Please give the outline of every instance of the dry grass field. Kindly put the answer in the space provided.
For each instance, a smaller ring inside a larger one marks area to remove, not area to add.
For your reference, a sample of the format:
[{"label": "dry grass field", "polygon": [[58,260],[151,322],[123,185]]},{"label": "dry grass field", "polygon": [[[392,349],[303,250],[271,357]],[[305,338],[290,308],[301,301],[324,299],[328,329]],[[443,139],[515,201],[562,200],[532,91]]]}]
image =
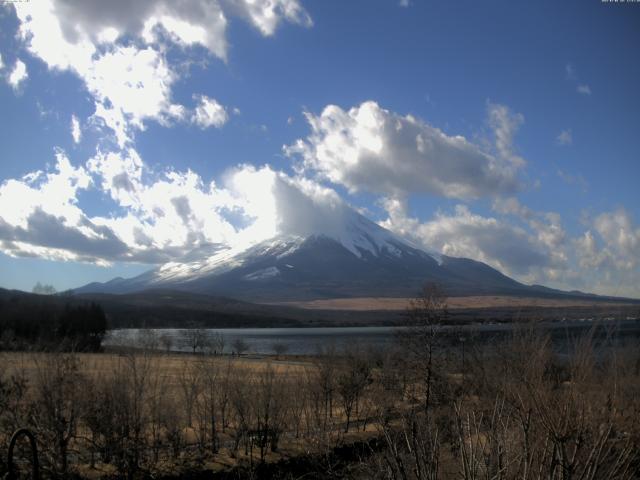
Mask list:
[{"label": "dry grass field", "polygon": [[[449,297],[447,306],[450,310],[478,308],[529,307],[553,308],[588,307],[599,307],[606,306],[611,308],[628,306],[633,304],[617,301],[608,302],[596,301],[588,299],[561,299],[526,297],[500,296],[469,296],[465,297]],[[356,298],[327,299],[306,301],[282,302],[278,304],[314,310],[342,310],[365,311],[404,311],[412,298],[361,297],[363,298]]]},{"label": "dry grass field", "polygon": [[[63,478],[75,475],[85,478],[176,478],[187,474],[194,478],[252,478],[463,479],[632,479],[640,468],[640,353],[634,347],[611,349],[588,333],[569,346],[568,355],[556,356],[547,333],[524,327],[514,330],[513,336],[492,347],[468,345],[463,357],[441,342],[432,322],[440,310],[437,299],[428,298],[415,312],[420,321],[399,335],[395,346],[385,351],[368,351],[352,346],[343,351],[327,350],[315,357],[269,357],[259,358],[161,353],[154,351],[91,354],[14,352],[0,354],[0,453],[5,451],[10,433],[23,425],[34,431],[38,439],[44,478]],[[0,476],[7,468],[0,460]]]},{"label": "dry grass field", "polygon": [[[269,357],[259,358],[160,353],[139,351],[128,353],[82,353],[0,352],[0,403],[15,403],[13,412],[0,412],[0,446],[5,446],[13,429],[26,425],[36,430],[48,423],[51,430],[38,435],[40,441],[44,440],[43,464],[47,467],[47,475],[56,477],[70,470],[86,478],[126,475],[133,469],[148,469],[151,463],[155,474],[176,475],[191,469],[222,471],[244,465],[273,462],[315,452],[346,442],[362,441],[377,435],[375,425],[358,423],[352,414],[350,431],[343,432],[345,416],[337,397],[330,405],[311,412],[309,394],[317,377],[318,363],[299,357]],[[74,431],[64,449],[74,465],[63,465],[58,461],[62,452],[55,444],[66,435],[56,427],[61,422]],[[117,435],[124,435],[120,422],[126,423],[126,436],[134,436],[138,453],[134,468],[126,451],[132,448],[131,438],[117,439]],[[1,398],[12,394],[1,387],[20,384],[14,398]],[[269,434],[277,429],[278,440],[261,437],[262,429]],[[104,425],[90,425],[100,415],[105,415]],[[36,417],[49,414],[54,416],[44,421]]]}]

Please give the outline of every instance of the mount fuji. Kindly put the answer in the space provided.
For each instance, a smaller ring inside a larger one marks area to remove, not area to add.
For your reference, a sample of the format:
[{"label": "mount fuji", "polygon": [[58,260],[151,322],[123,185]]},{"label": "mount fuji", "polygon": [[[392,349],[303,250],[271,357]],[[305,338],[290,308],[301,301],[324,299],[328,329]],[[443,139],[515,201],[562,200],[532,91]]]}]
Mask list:
[{"label": "mount fuji", "polygon": [[276,302],[353,297],[414,297],[425,283],[434,282],[442,286],[449,296],[482,295],[543,296],[583,296],[578,292],[569,293],[538,286],[530,286],[517,282],[484,263],[464,258],[455,258],[422,249],[402,239],[343,204],[331,222],[322,222],[322,230],[315,228],[316,222],[307,223],[307,227],[278,235],[245,248],[221,248],[166,264],[130,279],[117,278],[105,283],[92,283],[77,289],[73,293],[131,293],[146,290],[176,290],[193,293],[230,297],[253,302]]}]

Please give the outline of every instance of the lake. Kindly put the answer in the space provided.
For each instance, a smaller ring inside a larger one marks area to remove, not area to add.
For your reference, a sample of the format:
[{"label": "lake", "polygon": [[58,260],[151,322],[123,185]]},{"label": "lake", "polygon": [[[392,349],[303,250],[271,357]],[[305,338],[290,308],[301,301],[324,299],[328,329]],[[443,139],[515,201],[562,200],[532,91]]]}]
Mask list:
[{"label": "lake", "polygon": [[[208,336],[222,335],[225,343],[224,351],[230,354],[232,342],[241,338],[248,346],[247,352],[255,354],[272,354],[276,344],[284,345],[288,354],[301,355],[318,353],[320,349],[325,349],[335,347],[338,351],[359,346],[365,348],[390,346],[398,327],[372,326],[368,327],[324,327],[302,328],[236,328],[204,329]],[[640,319],[629,318],[625,320],[603,321],[596,323],[585,320],[561,322],[539,322],[535,327],[549,332],[554,343],[560,351],[565,351],[576,337],[592,328],[597,341],[607,340],[612,346],[640,342]],[[109,331],[103,342],[104,346],[121,346],[138,347],[151,344],[156,348],[164,348],[160,339],[168,339],[171,351],[190,351],[184,329],[119,329]],[[514,324],[480,324],[482,325],[448,326],[440,327],[444,339],[453,347],[462,343],[486,343],[498,341],[508,336],[517,328],[521,327]]]}]

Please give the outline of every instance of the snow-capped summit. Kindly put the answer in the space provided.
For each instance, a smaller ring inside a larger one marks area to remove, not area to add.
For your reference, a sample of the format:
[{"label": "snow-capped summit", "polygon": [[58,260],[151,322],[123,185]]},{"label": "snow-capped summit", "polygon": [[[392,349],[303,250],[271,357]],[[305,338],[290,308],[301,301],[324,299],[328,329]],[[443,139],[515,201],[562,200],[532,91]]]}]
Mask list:
[{"label": "snow-capped summit", "polygon": [[[529,288],[503,275],[495,269],[477,261],[449,257],[420,249],[347,207],[339,207],[343,209],[332,216],[331,221],[313,219],[295,224],[303,226],[247,247],[227,248],[199,258],[190,257],[184,261],[168,263],[132,279],[116,280],[103,284],[90,284],[75,291],[84,292],[125,293],[153,288],[168,288],[208,294],[222,295],[254,301],[277,301],[358,296],[413,296],[425,282],[436,282],[444,286],[451,294],[518,293]],[[313,227],[324,226],[323,230]]]},{"label": "snow-capped summit", "polygon": [[232,297],[253,302],[269,302],[347,297],[404,297],[416,295],[426,282],[437,282],[451,295],[529,295],[539,293],[546,295],[565,294],[557,291],[523,285],[483,263],[468,259],[448,257],[414,245],[368,219],[343,202],[332,190],[322,188],[313,183],[295,182],[271,171],[259,185],[265,190],[264,200],[256,210],[253,228],[244,230],[247,234],[231,248],[218,245],[203,246],[182,259],[170,262],[132,279],[116,279],[103,284],[95,283],[79,288],[75,292],[127,293],[150,289],[170,289],[203,294]]}]

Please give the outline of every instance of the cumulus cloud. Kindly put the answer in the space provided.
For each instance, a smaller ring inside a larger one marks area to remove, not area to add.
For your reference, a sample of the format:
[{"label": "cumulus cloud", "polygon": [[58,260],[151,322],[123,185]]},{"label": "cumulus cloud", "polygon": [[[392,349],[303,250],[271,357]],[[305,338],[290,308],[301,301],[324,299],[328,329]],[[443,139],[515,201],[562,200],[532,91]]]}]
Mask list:
[{"label": "cumulus cloud", "polygon": [[7,77],[7,81],[14,91],[18,91],[23,83],[27,80],[28,76],[27,69],[25,63],[20,60],[17,60],[11,72]]},{"label": "cumulus cloud", "polygon": [[79,120],[78,119],[75,115],[72,115],[70,129],[71,127],[71,133],[74,143],[78,144],[79,143],[81,139],[82,133]]},{"label": "cumulus cloud", "polygon": [[[168,170],[158,173],[147,167],[133,148],[118,152],[99,152],[83,166],[73,166],[63,151],[57,151],[55,168],[50,171],[38,171],[0,184],[0,251],[13,256],[34,256],[58,260],[81,261],[107,265],[114,261],[139,262],[157,264],[207,255],[223,246],[240,249],[278,234],[306,236],[321,233],[340,238],[355,213],[336,191],[308,178],[288,175],[265,166],[241,165],[228,171],[217,181],[206,182],[194,172]],[[564,230],[559,214],[532,210],[513,197],[495,199],[493,206],[496,216],[483,216],[459,204],[451,213],[440,212],[426,222],[409,216],[406,199],[388,198],[381,202],[389,217],[380,224],[426,250],[483,261],[524,282],[552,284],[564,288],[585,285],[599,293],[637,295],[637,282],[640,278],[640,229],[625,210],[601,213],[588,223],[589,229],[577,238],[570,238]],[[79,193],[93,189],[112,200],[109,216],[91,215],[78,203]],[[616,279],[628,277],[622,289]]]},{"label": "cumulus cloud", "polygon": [[[202,252],[214,246],[242,248],[280,233],[299,235],[324,232],[329,234],[343,223],[339,214],[348,208],[335,192],[308,180],[273,171],[270,167],[239,166],[227,172],[219,182],[206,182],[194,172],[168,170],[158,174],[148,168],[134,149],[130,148],[122,151],[99,152],[83,166],[73,166],[62,150],[56,153],[56,168],[52,172],[37,171],[18,179],[9,180],[0,185],[0,250],[12,256],[37,256],[50,259],[81,261],[105,264],[115,261],[161,263],[182,259],[192,252]],[[112,201],[111,215],[93,216],[84,211],[77,199],[79,192],[92,189],[107,195]]]},{"label": "cumulus cloud", "polygon": [[[114,239],[87,220],[77,202],[77,193],[91,186],[91,179],[85,168],[73,166],[63,152],[56,152],[56,166],[54,171],[50,172],[37,171],[29,174],[20,179],[12,179],[0,184],[0,238],[3,252],[15,255],[34,255],[57,259],[86,259],[94,253],[106,250],[107,254],[114,252],[114,246],[108,242]],[[117,248],[122,249],[123,245],[119,244]]]},{"label": "cumulus cloud", "polygon": [[[95,158],[85,166],[74,167],[62,151],[57,151],[55,171],[50,172],[36,171],[22,178],[5,181],[0,187],[0,239],[3,251],[11,255],[34,255],[52,259],[89,261],[103,264],[114,260],[155,262],[164,261],[181,254],[198,243],[219,240],[224,233],[225,222],[216,217],[215,210],[203,212],[197,203],[200,199],[213,196],[212,192],[198,183],[198,179],[189,174],[167,173],[166,178],[153,182],[149,186],[142,185],[141,165],[137,165],[133,152],[121,159],[117,154],[104,156],[109,160],[102,162],[102,158]],[[88,216],[77,201],[78,192],[97,187],[112,194],[115,201],[128,207],[123,215],[105,218]],[[175,199],[189,194],[198,215],[193,224],[185,225],[184,212],[175,207]]]},{"label": "cumulus cloud", "polygon": [[244,0],[186,0],[179,2],[164,0],[141,0],[132,5],[128,2],[91,0],[80,2],[72,0],[43,0],[36,2],[19,2],[14,5],[20,24],[18,35],[32,54],[45,62],[51,69],[72,71],[84,81],[95,102],[94,120],[112,130],[121,149],[130,142],[135,131],[144,129],[145,121],[155,121],[166,126],[175,121],[188,121],[192,118],[186,107],[173,101],[171,89],[180,76],[168,63],[166,57],[167,44],[171,43],[183,47],[183,54],[189,55],[185,48],[200,47],[222,60],[227,58],[226,30],[229,16],[236,15],[246,19],[264,35],[272,35],[282,20],[311,26],[310,17],[297,0],[256,1]]},{"label": "cumulus cloud", "polygon": [[211,127],[218,128],[222,127],[228,121],[228,115],[226,109],[214,99],[204,95],[195,96],[198,102],[192,116],[192,122],[203,129]]},{"label": "cumulus cloud", "polygon": [[226,2],[229,6],[231,11],[245,18],[260,31],[263,35],[268,36],[273,35],[279,24],[284,20],[307,27],[311,27],[313,22],[310,16],[297,0],[229,0]]},{"label": "cumulus cloud", "polygon": [[597,216],[593,222],[593,227],[604,243],[604,247],[607,253],[612,259],[615,265],[621,269],[632,269],[636,267],[640,264],[640,228],[634,224],[629,213],[625,209],[621,208],[615,211],[603,213]]},{"label": "cumulus cloud", "polygon": [[606,294],[619,295],[640,296],[638,288],[640,281],[640,226],[636,225],[627,210],[620,208],[614,211],[601,213],[588,222],[589,229],[573,241],[580,267],[584,270],[586,279],[595,290]]},{"label": "cumulus cloud", "polygon": [[42,43],[44,39],[36,37],[43,32],[39,23],[44,19],[40,15],[46,11],[46,19],[53,22],[51,26],[54,31],[58,44],[67,47],[85,44],[94,46],[115,41],[126,36],[138,37],[149,43],[157,42],[163,35],[184,46],[202,46],[219,58],[226,59],[228,46],[226,31],[229,15],[237,15],[246,19],[264,35],[272,35],[283,20],[309,27],[312,23],[308,14],[297,0],[186,0],[178,2],[166,0],[139,0],[133,4],[120,0],[106,2],[99,0],[87,0],[80,2],[73,0],[41,0],[38,6],[16,6],[21,20],[28,22],[23,34],[34,36],[34,49],[42,53],[41,57],[52,61],[58,68],[66,68],[71,62],[65,52],[53,53],[53,46],[48,47]]},{"label": "cumulus cloud", "polygon": [[491,124],[495,129],[497,154],[493,155],[461,136],[451,136],[411,115],[403,116],[380,107],[376,102],[368,101],[346,111],[335,105],[328,105],[320,115],[304,113],[312,131],[308,137],[283,148],[288,156],[298,156],[301,160],[299,167],[300,171],[313,171],[334,183],[346,186],[351,192],[367,191],[388,196],[401,196],[411,193],[428,193],[453,198],[473,198],[517,190],[519,186],[517,175],[525,161],[514,153],[511,143],[514,133],[522,122],[522,116],[512,114],[506,107],[490,104],[489,111]]},{"label": "cumulus cloud", "polygon": [[572,144],[573,141],[571,128],[560,132],[560,134],[556,137],[556,141],[558,145],[564,146],[568,146]]},{"label": "cumulus cloud", "polygon": [[151,47],[141,49],[131,47],[118,47],[94,60],[89,68],[84,74],[84,79],[96,102],[95,116],[100,119],[115,132],[119,145],[123,146],[129,138],[129,130],[133,128],[144,130],[144,120],[151,119],[168,126],[172,120],[181,120],[185,114],[185,107],[172,102],[171,88],[177,77],[168,64],[163,54]]},{"label": "cumulus cloud", "polygon": [[508,274],[516,275],[523,280],[531,279],[535,270],[551,266],[553,261],[550,257],[548,250],[537,238],[524,229],[492,217],[485,217],[472,213],[466,205],[458,205],[452,214],[438,213],[432,220],[424,222],[408,216],[406,203],[396,199],[386,200],[383,204],[389,216],[381,225],[413,241],[417,244],[450,256],[472,258],[489,264]]},{"label": "cumulus cloud", "polygon": [[571,236],[566,232],[557,213],[536,211],[524,205],[515,197],[495,199],[493,206],[497,216],[485,216],[474,213],[466,205],[458,205],[452,213],[439,212],[429,220],[423,221],[409,216],[407,202],[399,199],[385,199],[380,203],[388,215],[381,225],[425,248],[448,255],[467,257],[482,261],[525,283],[540,283],[568,290],[577,288],[604,295],[640,297],[640,228],[625,209],[602,213],[587,222],[587,231]]},{"label": "cumulus cloud", "polygon": [[555,212],[541,212],[535,211],[521,204],[517,198],[510,197],[508,198],[497,198],[493,204],[494,211],[506,215],[510,215],[517,218],[529,227],[529,234],[531,238],[535,238],[536,243],[544,249],[548,261],[545,272],[546,277],[555,280],[561,277],[569,264],[567,248],[568,244],[568,236],[563,227],[560,215]]}]

